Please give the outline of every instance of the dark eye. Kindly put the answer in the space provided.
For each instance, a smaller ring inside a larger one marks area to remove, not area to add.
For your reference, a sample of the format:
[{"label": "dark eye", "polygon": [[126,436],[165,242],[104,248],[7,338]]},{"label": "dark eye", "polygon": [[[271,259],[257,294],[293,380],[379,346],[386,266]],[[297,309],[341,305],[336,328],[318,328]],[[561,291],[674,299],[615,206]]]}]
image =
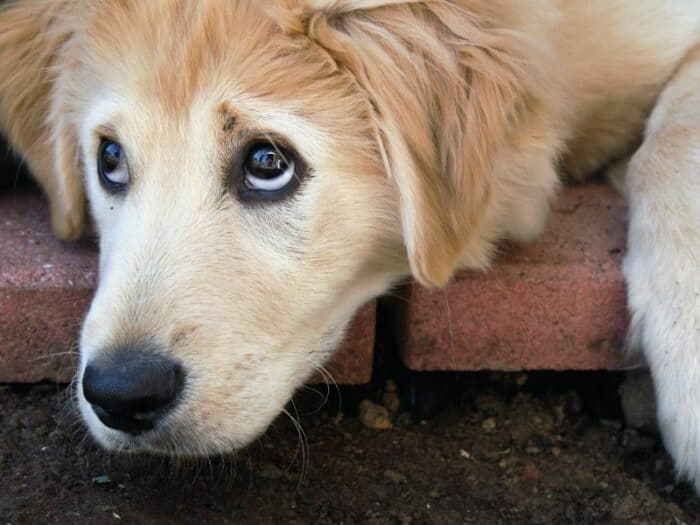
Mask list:
[{"label": "dark eye", "polygon": [[102,139],[98,150],[97,165],[98,173],[102,186],[107,190],[111,192],[116,192],[124,190],[130,179],[128,168],[126,161],[126,157],[122,148],[117,142],[107,139]]},{"label": "dark eye", "polygon": [[284,197],[297,187],[301,173],[301,163],[295,154],[288,150],[268,142],[259,142],[252,145],[244,159],[242,167],[243,171],[243,182],[242,195],[248,199],[273,200]]}]

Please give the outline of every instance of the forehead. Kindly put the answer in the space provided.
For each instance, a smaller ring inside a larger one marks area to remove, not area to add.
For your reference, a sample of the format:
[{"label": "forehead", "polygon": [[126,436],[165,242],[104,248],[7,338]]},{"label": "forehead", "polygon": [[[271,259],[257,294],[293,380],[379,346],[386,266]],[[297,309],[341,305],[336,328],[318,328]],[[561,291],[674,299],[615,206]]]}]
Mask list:
[{"label": "forehead", "polygon": [[208,98],[215,104],[236,99],[238,104],[225,106],[231,114],[238,109],[273,108],[276,104],[301,117],[310,117],[320,123],[366,114],[367,104],[347,76],[341,74],[326,53],[305,38],[286,35],[269,19],[256,0],[169,0],[129,1],[104,0],[91,3],[79,46],[80,59],[85,75],[101,88],[116,90],[127,99],[155,102],[166,115],[179,115],[191,110],[195,101]]}]

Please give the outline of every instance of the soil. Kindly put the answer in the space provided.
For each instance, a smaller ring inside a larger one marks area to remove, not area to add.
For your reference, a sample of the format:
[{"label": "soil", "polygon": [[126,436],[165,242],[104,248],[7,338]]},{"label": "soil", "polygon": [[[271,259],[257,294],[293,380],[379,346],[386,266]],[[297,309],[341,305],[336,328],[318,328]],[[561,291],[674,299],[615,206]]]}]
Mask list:
[{"label": "soil", "polygon": [[[433,377],[433,385],[450,385],[449,396],[439,396],[429,381],[400,381],[401,409],[393,393],[394,389],[342,389],[345,413],[338,410],[333,389],[330,402],[319,408],[327,395],[304,392],[294,401],[308,442],[301,448],[296,428],[287,417],[278,419],[266,435],[236,456],[186,463],[157,458],[110,456],[92,445],[70,407],[68,390],[52,385],[0,386],[0,523],[376,523],[454,523],[696,523],[700,514],[700,501],[688,485],[676,482],[670,460],[654,433],[625,427],[616,392],[621,376],[610,374],[480,374]],[[355,412],[363,397],[390,410],[390,428],[378,429],[366,427]],[[419,406],[421,399],[443,399],[447,405],[430,419],[416,421],[405,408]]]}]

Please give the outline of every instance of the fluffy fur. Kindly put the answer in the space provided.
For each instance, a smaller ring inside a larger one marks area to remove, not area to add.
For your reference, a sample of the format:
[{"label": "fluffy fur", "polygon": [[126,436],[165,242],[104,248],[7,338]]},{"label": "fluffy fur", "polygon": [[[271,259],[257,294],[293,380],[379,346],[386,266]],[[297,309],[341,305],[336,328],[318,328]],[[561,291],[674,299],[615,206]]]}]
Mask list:
[{"label": "fluffy fur", "polygon": [[[681,474],[700,480],[700,300],[700,280],[695,271],[700,249],[700,205],[696,201],[700,171],[700,6],[696,1],[624,0],[538,0],[520,4],[507,0],[263,0],[218,1],[12,0],[0,8],[0,124],[48,194],[56,235],[68,239],[79,236],[85,221],[85,195],[101,238],[101,282],[81,333],[81,366],[117,345],[155,342],[181,361],[189,373],[185,398],[157,429],[135,437],[104,427],[81,397],[82,411],[94,436],[106,447],[178,454],[205,454],[240,447],[261,433],[303,380],[329,356],[356,308],[408,273],[426,285],[444,285],[457,268],[486,268],[500,239],[531,240],[541,231],[561,176],[578,179],[633,154],[625,184],[631,207],[629,249],[625,264],[633,317],[632,336],[645,350],[656,382],[662,431]],[[250,207],[229,190],[231,160],[252,137],[283,136],[308,162],[313,171],[292,199]],[[132,181],[125,196],[107,195],[97,182],[95,157],[101,135],[116,137],[127,151]]]}]

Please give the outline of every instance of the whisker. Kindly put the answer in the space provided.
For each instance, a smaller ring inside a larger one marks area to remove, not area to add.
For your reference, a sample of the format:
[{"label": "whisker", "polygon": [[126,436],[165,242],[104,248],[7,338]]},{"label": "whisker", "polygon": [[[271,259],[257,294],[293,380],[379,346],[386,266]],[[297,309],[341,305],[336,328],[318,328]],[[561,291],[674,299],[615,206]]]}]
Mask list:
[{"label": "whisker", "polygon": [[[284,408],[281,410],[292,422],[297,432],[298,438],[298,444],[296,449],[294,458],[292,460],[292,466],[298,457],[301,453],[301,467],[300,476],[297,485],[297,490],[300,489],[306,474],[309,459],[308,456],[308,438],[299,421]],[[298,412],[292,400],[292,405],[293,407],[298,418]]]},{"label": "whisker", "polygon": [[28,361],[33,362],[42,360],[49,359],[56,357],[68,355],[73,355],[78,356],[80,352],[69,350],[69,351],[50,353],[38,356],[33,358]]}]

